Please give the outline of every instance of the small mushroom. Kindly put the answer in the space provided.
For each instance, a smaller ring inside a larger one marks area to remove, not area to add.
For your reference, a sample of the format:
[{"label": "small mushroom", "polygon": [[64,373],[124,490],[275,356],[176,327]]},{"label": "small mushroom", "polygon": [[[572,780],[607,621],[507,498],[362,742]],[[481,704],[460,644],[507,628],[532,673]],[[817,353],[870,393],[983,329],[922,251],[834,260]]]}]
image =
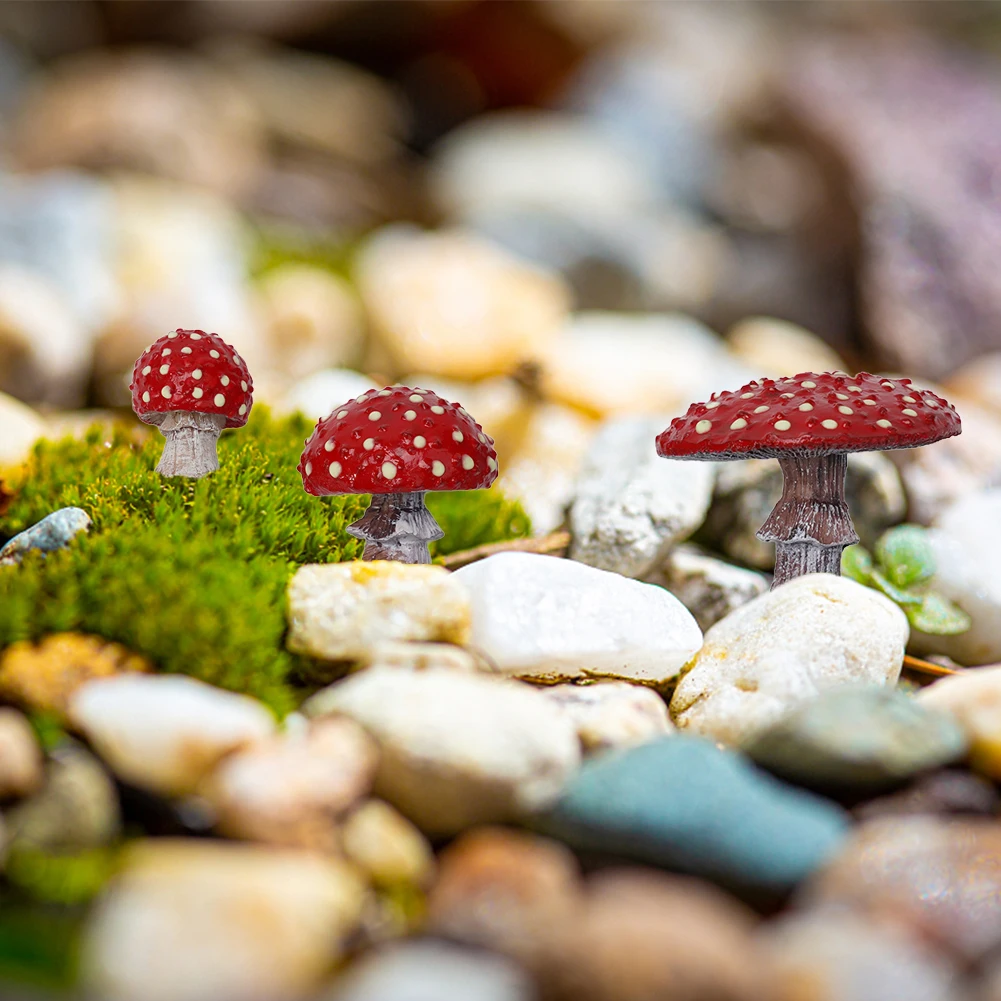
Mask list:
[{"label": "small mushroom", "polygon": [[424,504],[426,490],[469,490],[489,487],[497,477],[497,460],[493,441],[461,406],[447,401],[430,391],[401,386],[368,391],[321,419],[306,443],[298,468],[306,491],[317,496],[356,493],[373,495],[365,514],[346,530],[354,537],[365,540],[364,560],[390,559],[406,563],[430,563],[429,542],[441,538],[444,533]]},{"label": "small mushroom", "polygon": [[197,330],[178,329],[159,338],[136,362],[130,387],[134,411],[141,420],[159,427],[166,440],[156,471],[165,476],[182,476],[197,479],[218,469],[217,440],[223,428],[238,428],[246,425],[252,404],[253,382],[246,365],[233,348],[215,334]]},{"label": "small mushroom", "polygon": [[908,379],[893,379],[862,373],[852,377],[842,372],[804,373],[785,379],[752,381],[735,392],[715,393],[708,402],[694,404],[657,437],[657,453],[664,457],[715,461],[749,458],[777,458],[784,475],[783,495],[756,536],[777,545],[773,588],[798,575],[816,572],[839,574],[843,548],[858,541],[845,500],[844,487],[848,452],[918,447],[961,433],[960,417],[950,403],[929,391],[915,388]]}]

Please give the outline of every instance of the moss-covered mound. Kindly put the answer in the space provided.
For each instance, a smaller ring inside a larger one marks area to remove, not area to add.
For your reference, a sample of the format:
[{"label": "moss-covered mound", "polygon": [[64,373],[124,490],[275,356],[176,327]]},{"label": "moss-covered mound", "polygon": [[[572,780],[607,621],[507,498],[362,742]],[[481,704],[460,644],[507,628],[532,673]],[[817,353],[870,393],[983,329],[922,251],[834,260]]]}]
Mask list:
[{"label": "moss-covered mound", "polygon": [[[0,543],[62,506],[82,506],[94,520],[90,533],[46,558],[32,553],[20,567],[0,569],[0,650],[12,642],[72,630],[113,639],[148,657],[162,671],[187,673],[224,688],[256,695],[281,715],[293,706],[297,659],[284,649],[286,583],[298,565],[357,558],[363,545],[344,532],[368,504],[365,497],[314,498],[304,492],[295,466],[311,425],[299,417],[277,421],[258,407],[246,429],[224,433],[219,442],[220,470],[200,480],[166,479],[153,472],[164,442],[158,434],[141,435],[125,427],[109,435],[96,427],[82,439],[40,443],[0,522]],[[529,522],[520,506],[493,490],[429,496],[429,507],[446,532],[439,553],[528,534]]]}]

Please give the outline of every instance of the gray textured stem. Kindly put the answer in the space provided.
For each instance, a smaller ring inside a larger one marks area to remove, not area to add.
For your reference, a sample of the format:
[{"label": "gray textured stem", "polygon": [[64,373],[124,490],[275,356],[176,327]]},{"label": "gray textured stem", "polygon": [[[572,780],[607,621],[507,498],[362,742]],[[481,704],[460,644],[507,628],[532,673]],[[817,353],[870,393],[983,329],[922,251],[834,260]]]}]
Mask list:
[{"label": "gray textured stem", "polygon": [[821,455],[792,455],[778,459],[784,475],[782,496],[757,535],[762,540],[776,543],[776,558],[773,588],[799,575],[817,572],[840,574],[841,556],[844,547],[859,542],[851,521],[844,493],[847,459],[845,452]]},{"label": "gray textured stem", "polygon": [[428,542],[442,538],[444,533],[425,505],[425,491],[373,495],[370,505],[361,518],[346,529],[349,534],[366,542],[362,560],[393,560],[405,563],[431,563]]},{"label": "gray textured stem", "polygon": [[172,411],[165,414],[158,427],[166,439],[161,458],[155,470],[164,476],[180,476],[196,479],[215,471],[219,468],[217,452],[217,440],[226,422],[225,416],[221,415],[179,411]]}]

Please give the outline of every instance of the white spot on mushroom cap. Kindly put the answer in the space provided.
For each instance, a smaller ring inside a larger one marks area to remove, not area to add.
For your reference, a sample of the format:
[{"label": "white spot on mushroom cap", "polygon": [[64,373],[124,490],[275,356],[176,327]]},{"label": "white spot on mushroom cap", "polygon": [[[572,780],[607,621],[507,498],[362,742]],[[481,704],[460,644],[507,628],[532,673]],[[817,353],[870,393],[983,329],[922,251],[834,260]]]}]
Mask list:
[{"label": "white spot on mushroom cap", "polygon": [[463,455],[461,462],[463,469],[467,470],[471,470],[474,466],[474,460],[468,455]]},{"label": "white spot on mushroom cap", "polygon": [[178,335],[176,331],[172,332],[171,332],[166,336],[170,339],[175,339]]},{"label": "white spot on mushroom cap", "polygon": [[142,375],[146,375],[150,374],[151,370],[151,366],[147,365],[142,370]]},{"label": "white spot on mushroom cap", "polygon": [[916,403],[918,402],[914,397],[908,396],[904,396],[902,401],[909,403]]},{"label": "white spot on mushroom cap", "polygon": [[381,419],[382,415],[380,411],[372,410],[368,415],[368,419],[371,421],[376,421]]},{"label": "white spot on mushroom cap", "polygon": [[218,351],[214,349],[209,351],[211,357],[214,359],[219,359],[220,355]]},{"label": "white spot on mushroom cap", "polygon": [[196,369],[192,372],[192,376],[195,381],[202,379],[202,370],[200,369]]},{"label": "white spot on mushroom cap", "polygon": [[337,478],[341,475],[342,468],[341,464],[335,460],[329,465],[328,469],[329,475],[333,478]]},{"label": "white spot on mushroom cap", "polygon": [[846,400],[850,398],[845,394],[840,393],[836,393],[834,394],[836,398],[842,400]]},{"label": "white spot on mushroom cap", "polygon": [[169,356],[172,354],[172,350],[169,348],[165,348],[162,353],[162,356],[165,357]]},{"label": "white spot on mushroom cap", "polygon": [[385,397],[386,396],[390,396],[391,394],[391,390],[383,389],[385,390],[379,391],[377,395]]},{"label": "white spot on mushroom cap", "polygon": [[464,439],[464,434],[460,431],[457,430],[452,432],[452,439],[457,442],[461,443]]},{"label": "white spot on mushroom cap", "polygon": [[843,405],[838,407],[839,412],[846,415],[850,415],[854,414],[854,410],[850,407]]},{"label": "white spot on mushroom cap", "polygon": [[436,460],[432,464],[431,470],[433,475],[440,477],[445,474],[445,467],[442,461]]},{"label": "white spot on mushroom cap", "polygon": [[305,466],[305,471],[307,475],[310,475],[312,471],[312,466],[311,462],[307,462]]},{"label": "white spot on mushroom cap", "polygon": [[220,378],[221,385],[225,387],[229,385],[230,381],[229,377],[223,374]]},{"label": "white spot on mushroom cap", "polygon": [[201,399],[203,395],[203,391],[201,387],[194,387],[192,390],[192,394],[193,398],[197,399]]},{"label": "white spot on mushroom cap", "polygon": [[881,419],[876,422],[877,426],[884,428],[891,428],[892,426],[891,422],[885,419]]},{"label": "white spot on mushroom cap", "polygon": [[334,443],[332,439],[328,439],[324,444],[324,449],[328,452],[332,452],[334,448]]},{"label": "white spot on mushroom cap", "polygon": [[193,332],[189,335],[191,340],[196,340],[196,341],[201,339],[201,334],[194,332]]},{"label": "white spot on mushroom cap", "polygon": [[373,450],[375,443],[375,438],[369,437],[363,441],[363,448],[366,450]]},{"label": "white spot on mushroom cap", "polygon": [[159,374],[164,375],[168,373],[170,368],[169,364],[165,364],[160,366],[159,370]]},{"label": "white spot on mushroom cap", "polygon": [[346,416],[348,412],[347,410],[342,410],[338,412],[337,413],[335,418],[340,419]]},{"label": "white spot on mushroom cap", "polygon": [[790,429],[791,423],[787,420],[781,419],[776,421],[773,426],[775,430],[780,431],[785,431]]},{"label": "white spot on mushroom cap", "polygon": [[213,400],[215,407],[223,407],[226,402],[225,396],[222,394],[216,394]]},{"label": "white spot on mushroom cap", "polygon": [[747,421],[742,418],[738,418],[730,424],[730,430],[741,430],[747,427]]},{"label": "white spot on mushroom cap", "polygon": [[926,405],[931,408],[935,408],[938,407],[938,402],[931,398],[926,398],[925,401]]},{"label": "white spot on mushroom cap", "polygon": [[417,413],[413,410],[407,410],[403,416],[405,420],[410,421],[416,419]]},{"label": "white spot on mushroom cap", "polygon": [[814,409],[812,404],[807,402],[802,404],[798,408],[799,410],[805,412],[811,411]]},{"label": "white spot on mushroom cap", "polygon": [[816,383],[808,380],[803,382],[799,384],[804,388],[811,389],[816,388]]},{"label": "white spot on mushroom cap", "polygon": [[864,405],[872,406],[876,405],[876,401],[872,399],[868,398],[862,401]]},{"label": "white spot on mushroom cap", "polygon": [[423,402],[423,398],[419,395],[415,394],[409,395],[409,401],[417,403]]},{"label": "white spot on mushroom cap", "polygon": [[903,414],[910,417],[917,417],[917,412],[912,409],[908,408],[904,408],[902,411]]},{"label": "white spot on mushroom cap", "polygon": [[854,386],[847,387],[849,392],[861,393],[863,392],[862,387]]},{"label": "white spot on mushroom cap", "polygon": [[241,404],[238,410],[239,415],[243,415],[247,412],[247,408],[245,404]]},{"label": "white spot on mushroom cap", "polygon": [[169,386],[164,386],[161,390],[161,394],[163,397],[168,399],[171,398],[171,390]]},{"label": "white spot on mushroom cap", "polygon": [[413,439],[413,443],[416,448],[424,448],[427,443],[425,437],[418,435]]},{"label": "white spot on mushroom cap", "polygon": [[391,462],[387,461],[381,465],[381,474],[387,479],[394,479],[397,473],[397,466]]},{"label": "white spot on mushroom cap", "polygon": [[698,434],[706,434],[712,427],[712,422],[708,420],[701,420],[696,424],[695,429]]},{"label": "white spot on mushroom cap", "polygon": [[766,405],[762,405],[754,409],[753,413],[762,413],[767,411],[771,408]]},{"label": "white spot on mushroom cap", "polygon": [[149,391],[145,391],[142,395],[143,402],[149,403],[151,398]]},{"label": "white spot on mushroom cap", "polygon": [[836,429],[838,426],[838,421],[831,419],[826,419],[821,422],[823,427],[830,430]]},{"label": "white spot on mushroom cap", "polygon": [[241,380],[241,387],[242,391],[246,392],[248,389],[248,383],[245,381]]},{"label": "white spot on mushroom cap", "polygon": [[748,392],[740,395],[740,399],[752,399],[755,394],[752,392]]},{"label": "white spot on mushroom cap", "polygon": [[488,457],[487,462],[488,468],[492,471],[497,469],[497,464],[496,460],[492,457]]},{"label": "white spot on mushroom cap", "polygon": [[192,347],[186,346],[181,349],[182,354],[190,355],[192,352]]},{"label": "white spot on mushroom cap", "polygon": [[707,409],[716,409],[719,405],[719,401],[710,401],[705,404]]},{"label": "white spot on mushroom cap", "polygon": [[790,399],[794,397],[794,393],[785,393],[781,394],[781,398],[783,398]]},{"label": "white spot on mushroom cap", "polygon": [[445,411],[443,407],[436,405],[431,407],[432,412],[438,415],[444,414]]}]

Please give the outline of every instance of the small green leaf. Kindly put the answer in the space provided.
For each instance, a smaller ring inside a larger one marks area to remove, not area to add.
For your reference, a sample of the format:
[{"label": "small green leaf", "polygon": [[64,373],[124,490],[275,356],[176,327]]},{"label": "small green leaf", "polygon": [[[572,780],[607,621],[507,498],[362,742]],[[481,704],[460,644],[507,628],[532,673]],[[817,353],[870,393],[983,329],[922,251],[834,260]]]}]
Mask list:
[{"label": "small green leaf", "polygon": [[922,605],[925,596],[896,586],[883,574],[877,570],[873,570],[871,574],[872,584],[897,604],[906,607]]},{"label": "small green leaf", "polygon": [[869,553],[863,546],[857,544],[846,547],[842,552],[841,570],[843,575],[865,585],[870,585],[870,577],[873,567],[872,559]]},{"label": "small green leaf", "polygon": [[891,529],[881,536],[876,545],[875,556],[889,580],[898,587],[906,587],[928,579],[934,574],[935,568],[934,556],[928,541],[925,529],[917,525],[904,524]]},{"label": "small green leaf", "polygon": [[922,632],[935,635],[952,635],[967,631],[971,625],[971,619],[967,614],[942,596],[934,592],[928,592],[920,606],[908,606],[904,610],[912,626]]}]

